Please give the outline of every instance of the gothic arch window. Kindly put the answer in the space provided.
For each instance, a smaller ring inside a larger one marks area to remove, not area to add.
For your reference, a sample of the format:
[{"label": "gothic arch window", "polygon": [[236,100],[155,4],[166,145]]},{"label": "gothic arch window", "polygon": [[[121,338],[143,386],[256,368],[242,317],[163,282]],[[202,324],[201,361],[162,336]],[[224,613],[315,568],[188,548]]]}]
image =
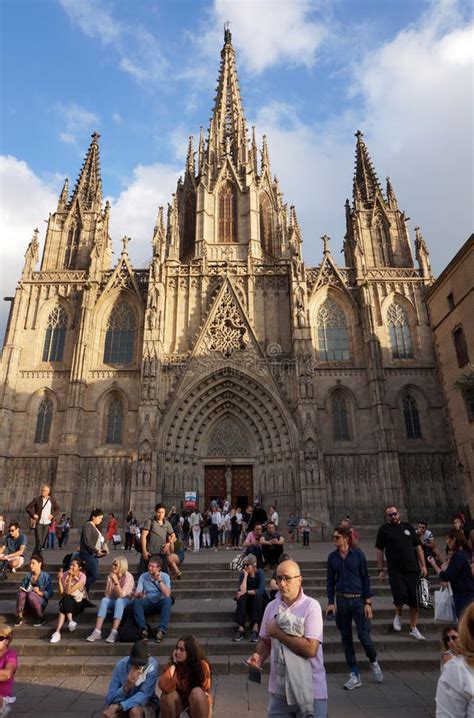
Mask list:
[{"label": "gothic arch window", "polygon": [[185,199],[184,214],[183,240],[182,247],[182,257],[183,257],[189,254],[193,251],[195,240],[196,218],[196,196],[194,192],[190,192]]},{"label": "gothic arch window", "polygon": [[75,220],[71,225],[68,231],[64,263],[65,269],[73,269],[76,267],[76,263],[79,246],[80,232],[81,230],[79,221]]},{"label": "gothic arch window", "polygon": [[121,400],[118,396],[113,396],[107,404],[106,417],[106,433],[105,444],[122,444],[123,424],[123,419],[124,415],[123,408],[123,404]]},{"label": "gothic arch window", "polygon": [[350,359],[349,348],[349,338],[345,313],[338,303],[331,298],[327,298],[318,310],[317,315],[316,322],[318,334],[318,345],[319,357],[321,361],[346,361]]},{"label": "gothic arch window", "polygon": [[104,363],[113,364],[129,364],[133,361],[134,351],[135,330],[136,326],[135,315],[131,306],[127,302],[123,301],[115,305],[110,314],[108,319],[106,333],[104,353]]},{"label": "gothic arch window", "polygon": [[47,444],[49,443],[53,412],[53,403],[50,398],[44,397],[39,405],[37,414],[34,441],[35,444]]},{"label": "gothic arch window", "polygon": [[220,188],[218,196],[218,242],[229,243],[237,241],[237,211],[236,192],[235,187],[230,181],[226,181]]},{"label": "gothic arch window", "polygon": [[374,253],[376,257],[380,266],[388,266],[392,264],[392,254],[388,229],[380,217],[376,221],[374,230],[375,240],[375,244],[378,251]]},{"label": "gothic arch window", "polygon": [[334,441],[350,441],[351,438],[349,426],[349,413],[348,400],[343,392],[336,392],[331,399],[331,411],[332,421],[333,437]]},{"label": "gothic arch window", "polygon": [[58,306],[53,309],[49,315],[47,323],[43,348],[42,361],[49,362],[62,362],[63,356],[67,325],[67,313],[63,307]]},{"label": "gothic arch window", "polygon": [[394,301],[387,310],[387,319],[389,330],[392,359],[406,359],[413,358],[413,349],[407,313],[403,307],[399,303]]},{"label": "gothic arch window", "polygon": [[268,254],[273,255],[272,217],[272,205],[267,193],[262,193],[260,197],[260,238],[263,250]]},{"label": "gothic arch window", "polygon": [[417,439],[422,438],[422,435],[420,417],[417,402],[415,398],[412,395],[408,394],[404,397],[403,404],[403,411],[407,439]]}]

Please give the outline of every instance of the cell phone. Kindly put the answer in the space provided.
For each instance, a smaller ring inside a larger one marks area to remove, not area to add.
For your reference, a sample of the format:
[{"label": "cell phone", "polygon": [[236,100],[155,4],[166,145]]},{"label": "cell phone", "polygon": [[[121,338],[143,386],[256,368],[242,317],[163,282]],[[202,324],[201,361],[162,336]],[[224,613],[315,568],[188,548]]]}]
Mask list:
[{"label": "cell phone", "polygon": [[244,661],[244,665],[246,665],[248,669],[248,680],[257,684],[261,684],[262,676],[263,669],[252,664],[250,664],[246,661]]}]

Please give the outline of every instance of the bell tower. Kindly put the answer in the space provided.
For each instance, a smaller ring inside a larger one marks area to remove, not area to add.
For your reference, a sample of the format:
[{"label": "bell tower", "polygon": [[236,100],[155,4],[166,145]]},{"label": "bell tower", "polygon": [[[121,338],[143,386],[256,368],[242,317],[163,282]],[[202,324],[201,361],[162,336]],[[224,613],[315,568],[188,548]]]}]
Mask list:
[{"label": "bell tower", "polygon": [[93,254],[95,267],[100,270],[109,269],[111,257],[111,243],[108,234],[109,212],[109,203],[102,210],[102,185],[100,173],[99,134],[94,131],[92,139],[72,195],[69,198],[69,183],[67,178],[60,194],[56,211],[49,217],[44,250],[40,271],[61,270],[89,270]]}]

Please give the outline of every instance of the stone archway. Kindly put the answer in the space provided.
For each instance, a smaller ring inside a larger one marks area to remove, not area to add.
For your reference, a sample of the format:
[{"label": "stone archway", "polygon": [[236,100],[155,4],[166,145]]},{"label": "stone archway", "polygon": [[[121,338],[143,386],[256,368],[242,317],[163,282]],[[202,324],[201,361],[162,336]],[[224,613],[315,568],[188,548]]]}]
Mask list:
[{"label": "stone archway", "polygon": [[[280,476],[298,477],[298,444],[295,425],[277,394],[249,375],[234,369],[231,373],[221,372],[210,375],[186,389],[181,388],[164,418],[161,433],[163,464],[161,476],[173,476],[173,480],[163,485],[162,492],[163,500],[167,503],[180,501],[185,487],[176,475],[176,468],[181,477],[187,465],[196,466],[199,494],[204,498],[204,467],[207,460],[211,458],[211,464],[225,464],[229,458],[239,464],[253,465],[252,476],[254,494],[260,493],[271,503],[276,500],[281,506],[293,506],[299,486],[294,484],[294,480],[282,482]],[[225,446],[226,441],[233,445],[230,455]]]}]

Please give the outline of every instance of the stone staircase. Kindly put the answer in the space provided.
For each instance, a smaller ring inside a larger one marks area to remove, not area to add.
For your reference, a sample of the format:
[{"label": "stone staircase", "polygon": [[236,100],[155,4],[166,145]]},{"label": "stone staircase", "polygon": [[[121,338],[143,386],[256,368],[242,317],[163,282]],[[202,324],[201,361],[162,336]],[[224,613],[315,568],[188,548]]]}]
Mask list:
[{"label": "stone staircase", "polygon": [[[229,561],[235,554],[231,552],[210,556],[205,551],[184,564],[182,580],[173,582],[173,594],[176,600],[172,613],[168,634],[162,645],[151,641],[152,651],[162,665],[168,659],[178,636],[192,633],[198,637],[208,655],[215,674],[246,672],[243,662],[253,650],[248,631],[246,640],[237,644],[231,641],[236,629],[233,619],[235,602],[231,599],[237,588],[238,574],[229,570]],[[84,640],[95,624],[96,609],[88,609],[79,617],[77,630],[73,633],[63,630],[61,643],[52,645],[48,642],[56,621],[58,592],[48,605],[48,623],[35,629],[28,618],[22,626],[15,629],[13,644],[20,656],[19,677],[24,678],[58,675],[85,675],[90,676],[109,675],[118,658],[129,653],[131,645],[124,643],[108,644],[103,640],[91,644]],[[388,584],[377,583],[375,564],[369,561],[369,570],[372,579],[375,617],[372,623],[372,635],[377,646],[379,660],[384,670],[430,670],[439,667],[439,638],[441,626],[433,621],[433,611],[421,611],[419,627],[427,640],[419,643],[408,636],[408,611],[405,618],[402,633],[398,634],[392,630],[393,608]],[[308,559],[298,557],[304,579],[304,589],[307,594],[319,600],[325,607],[325,561]],[[324,657],[327,671],[333,673],[347,671],[338,631],[334,621],[325,620],[324,635]],[[0,584],[0,622],[13,622],[16,592],[23,573],[9,574],[8,580]],[[92,601],[99,602],[104,590],[107,567],[103,566],[99,579],[93,588]],[[367,661],[357,642],[354,629],[355,643],[362,671],[367,668]],[[110,622],[108,618],[103,631],[104,639],[108,634]],[[434,588],[436,580],[431,579]],[[53,572],[49,561],[49,571]],[[152,617],[149,621],[154,626]]]}]

